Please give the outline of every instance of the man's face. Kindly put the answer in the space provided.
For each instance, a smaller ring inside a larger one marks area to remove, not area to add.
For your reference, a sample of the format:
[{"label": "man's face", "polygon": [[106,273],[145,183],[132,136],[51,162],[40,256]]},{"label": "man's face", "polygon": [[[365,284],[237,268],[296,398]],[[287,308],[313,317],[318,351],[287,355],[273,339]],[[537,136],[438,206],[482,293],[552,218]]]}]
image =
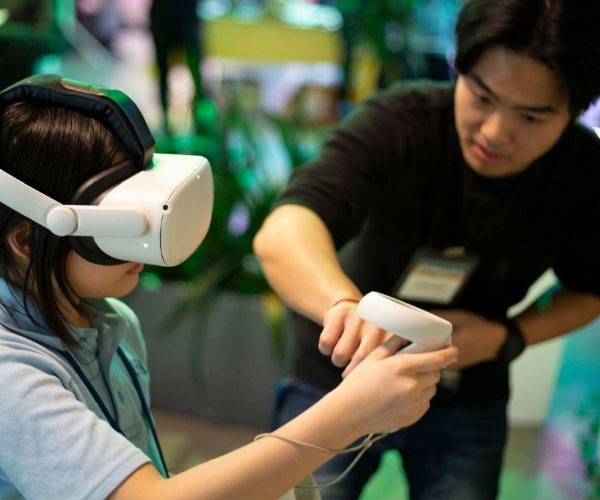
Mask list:
[{"label": "man's face", "polygon": [[463,157],[472,169],[483,176],[498,177],[517,174],[527,169],[531,163],[553,147],[569,122],[568,94],[560,79],[546,66],[527,56],[521,55],[499,46],[486,49],[467,74],[458,76],[455,93],[455,119]]}]

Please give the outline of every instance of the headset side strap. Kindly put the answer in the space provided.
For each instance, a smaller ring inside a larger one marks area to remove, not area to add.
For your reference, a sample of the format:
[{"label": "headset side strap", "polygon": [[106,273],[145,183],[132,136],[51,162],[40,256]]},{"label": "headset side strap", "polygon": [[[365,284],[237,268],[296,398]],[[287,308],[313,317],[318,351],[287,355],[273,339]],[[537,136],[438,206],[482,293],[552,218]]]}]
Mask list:
[{"label": "headset side strap", "polygon": [[59,202],[40,192],[4,171],[0,169],[0,202],[35,222],[45,227],[48,213],[54,208],[62,205]]},{"label": "headset side strap", "polygon": [[112,237],[134,237],[142,235],[147,228],[148,222],[145,215],[132,208],[106,207],[74,205],[63,205],[0,169],[0,202],[60,236],[72,235],[77,236]]}]

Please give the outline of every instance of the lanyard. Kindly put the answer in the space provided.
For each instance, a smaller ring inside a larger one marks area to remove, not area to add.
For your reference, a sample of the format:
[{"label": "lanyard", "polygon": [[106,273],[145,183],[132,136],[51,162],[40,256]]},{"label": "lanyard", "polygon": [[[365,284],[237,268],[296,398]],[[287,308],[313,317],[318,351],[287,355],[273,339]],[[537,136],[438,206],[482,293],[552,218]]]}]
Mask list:
[{"label": "lanyard", "polygon": [[[133,383],[142,407],[143,412],[152,433],[166,476],[169,477],[168,471],[150,411],[146,401],[136,373],[127,359],[125,354],[119,345],[117,352],[126,368]],[[73,367],[101,410],[106,419],[114,430],[125,436],[116,419],[111,414],[106,407],[103,401],[93,386],[71,354],[68,351],[58,350],[59,353],[63,355],[67,362]],[[108,393],[112,395],[109,386],[107,382]],[[116,412],[118,406],[113,403]]]}]

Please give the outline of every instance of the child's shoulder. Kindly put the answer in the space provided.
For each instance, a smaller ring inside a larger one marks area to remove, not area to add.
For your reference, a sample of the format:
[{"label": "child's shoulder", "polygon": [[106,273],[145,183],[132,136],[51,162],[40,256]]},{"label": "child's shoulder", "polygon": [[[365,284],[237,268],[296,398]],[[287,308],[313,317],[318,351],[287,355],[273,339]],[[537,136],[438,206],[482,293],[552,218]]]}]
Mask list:
[{"label": "child's shoulder", "polygon": [[48,344],[42,342],[39,338],[30,338],[31,332],[25,333],[16,329],[11,328],[4,324],[0,323],[0,378],[5,382],[9,379],[19,381],[22,376],[42,373],[63,379],[69,379],[68,374],[64,368],[64,363],[53,348],[51,340]]}]

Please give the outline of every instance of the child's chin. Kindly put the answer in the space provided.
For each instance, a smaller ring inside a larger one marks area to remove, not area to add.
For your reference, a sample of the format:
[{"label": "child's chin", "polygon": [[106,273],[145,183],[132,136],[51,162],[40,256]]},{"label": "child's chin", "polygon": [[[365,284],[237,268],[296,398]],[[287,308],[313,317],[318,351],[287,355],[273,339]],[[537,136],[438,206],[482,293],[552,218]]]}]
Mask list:
[{"label": "child's chin", "polygon": [[137,285],[139,280],[139,274],[128,274],[126,282],[122,283],[120,287],[115,287],[114,293],[106,296],[114,297],[117,298],[122,297],[127,295],[133,291]]}]

